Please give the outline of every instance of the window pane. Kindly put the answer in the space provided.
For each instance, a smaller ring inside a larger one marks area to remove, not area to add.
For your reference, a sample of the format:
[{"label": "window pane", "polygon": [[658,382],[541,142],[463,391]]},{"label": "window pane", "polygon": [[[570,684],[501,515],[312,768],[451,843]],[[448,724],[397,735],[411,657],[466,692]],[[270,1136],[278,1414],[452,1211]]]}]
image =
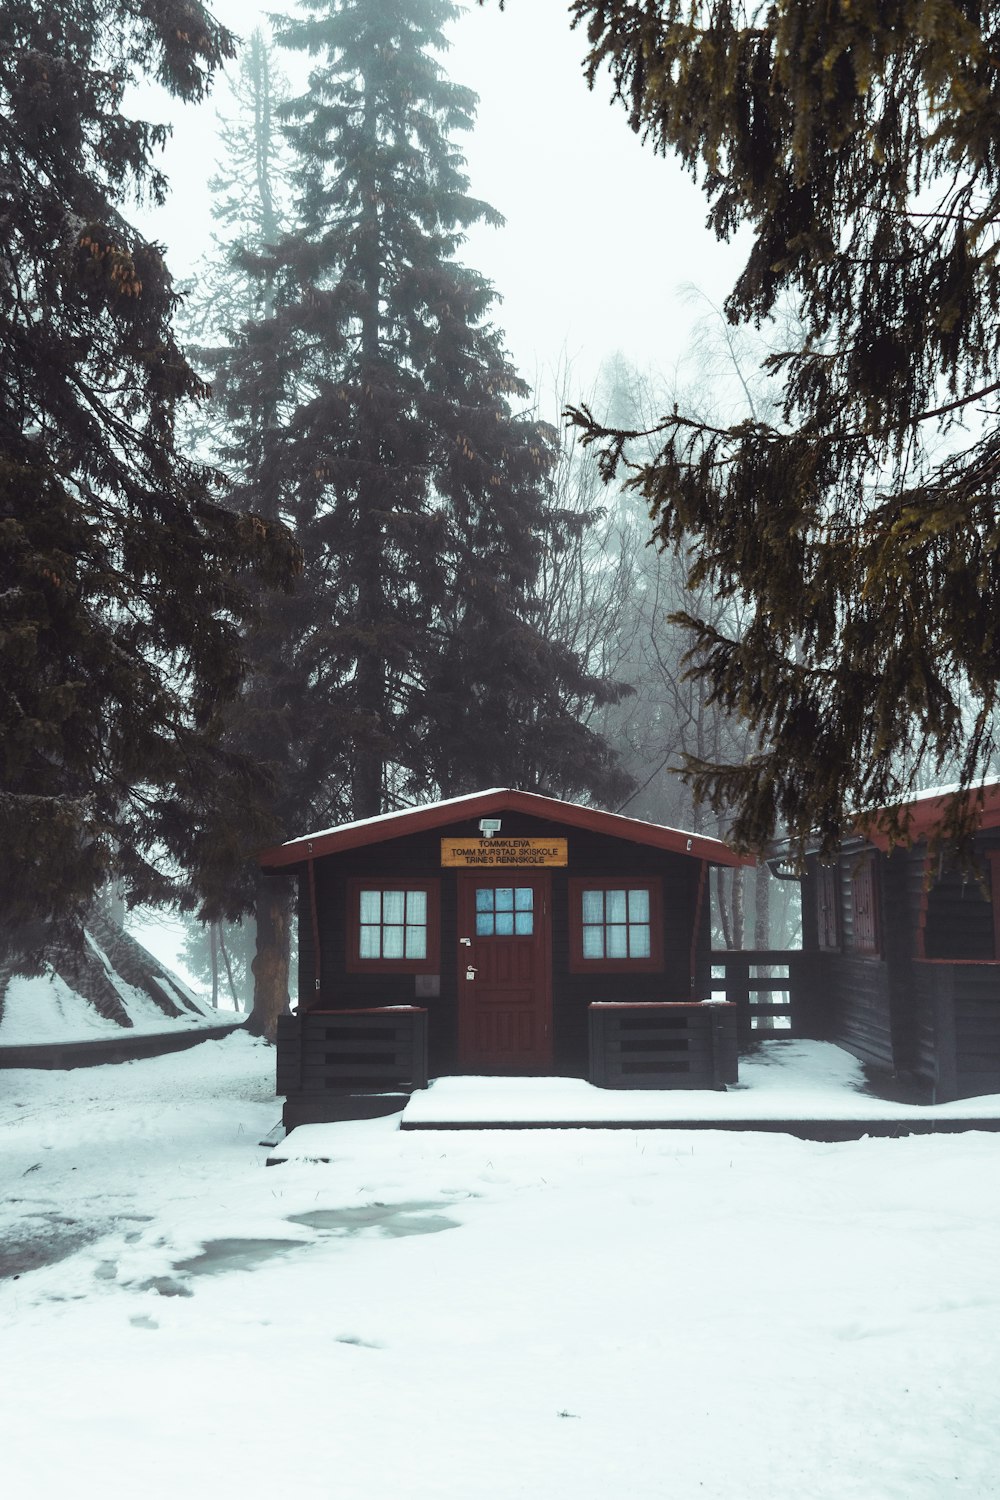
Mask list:
[{"label": "window pane", "polygon": [[582,915],[584,923],[601,923],[604,919],[604,891],[584,890],[582,894]]},{"label": "window pane", "polygon": [[496,936],[509,936],[514,934],[514,915],[512,911],[508,911],[504,912],[498,911],[496,915]]},{"label": "window pane", "polygon": [[521,936],[532,935],[533,931],[533,913],[529,911],[519,911],[515,913],[515,934]]},{"label": "window pane", "polygon": [[504,910],[508,911],[513,910],[514,900],[514,893],[512,888],[498,888],[495,892],[495,903],[497,911]]},{"label": "window pane", "polygon": [[623,923],[626,919],[626,892],[622,890],[610,890],[605,893],[606,897],[606,920],[610,922]]},{"label": "window pane", "polygon": [[490,888],[477,888],[476,893],[476,908],[477,912],[492,912],[494,904],[493,901],[493,890]]},{"label": "window pane", "polygon": [[418,966],[429,957],[430,935],[428,929],[429,895],[426,889],[410,890],[359,889],[358,898],[359,931],[357,954],[361,960],[401,964],[409,961]]},{"label": "window pane", "polygon": [[628,891],[628,913],[630,922],[648,923],[650,918],[649,891],[644,889]]},{"label": "window pane", "polygon": [[515,909],[519,911],[531,911],[533,908],[533,888],[517,888],[515,891]]},{"label": "window pane", "polygon": [[588,959],[604,959],[604,930],[602,926],[593,925],[583,927],[583,958]]},{"label": "window pane", "polygon": [[628,927],[629,941],[629,956],[635,959],[651,957],[650,936],[650,929],[648,925],[642,924],[633,924]]},{"label": "window pane", "polygon": [[493,935],[493,917],[492,913],[478,912],[476,918],[476,934],[481,937]]},{"label": "window pane", "polygon": [[382,928],[383,938],[383,952],[382,956],[386,959],[400,959],[404,957],[404,930],[402,926],[386,926]]},{"label": "window pane", "polygon": [[405,930],[405,942],[406,958],[411,959],[424,959],[426,955],[426,926],[407,926]]},{"label": "window pane", "polygon": [[627,928],[623,925],[609,925],[606,930],[607,954],[608,959],[627,958]]},{"label": "window pane", "polygon": [[405,900],[405,892],[392,890],[382,892],[383,904],[383,912],[382,919],[384,923],[402,925],[404,920]]},{"label": "window pane", "polygon": [[360,894],[360,919],[362,923],[379,923],[381,919],[381,895],[380,891],[363,890]]}]

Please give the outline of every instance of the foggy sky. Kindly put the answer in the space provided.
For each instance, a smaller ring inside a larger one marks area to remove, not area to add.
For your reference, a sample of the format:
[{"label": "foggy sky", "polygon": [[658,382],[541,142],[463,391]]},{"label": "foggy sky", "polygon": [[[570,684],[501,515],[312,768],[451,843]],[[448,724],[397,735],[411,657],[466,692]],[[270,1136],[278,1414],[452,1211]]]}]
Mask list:
[{"label": "foggy sky", "polygon": [[[570,31],[566,0],[508,0],[504,12],[491,0],[482,10],[473,4],[451,29],[452,49],[440,59],[452,78],[479,93],[477,130],[463,139],[473,194],[493,204],[508,220],[505,229],[473,228],[462,258],[492,281],[504,300],[494,314],[521,373],[543,393],[552,389],[555,369],[569,365],[574,395],[586,391],[603,359],[619,351],[640,367],[669,376],[684,351],[692,319],[702,314],[681,295],[681,288],[693,283],[719,302],[738,268],[737,256],[705,229],[706,201],[673,159],[659,158],[629,130],[623,105],[612,105],[608,79],[589,94],[580,69],[586,39]],[[207,242],[211,223],[207,180],[215,166],[214,128],[217,109],[227,104],[224,84],[204,107],[184,109],[153,94],[143,104],[174,123],[175,134],[164,159],[175,192],[165,211],[145,217],[146,231],[167,245],[169,265],[177,278],[189,273]],[[267,20],[265,10],[243,0],[214,0],[210,7],[221,21],[243,36]],[[295,56],[281,55],[286,71],[296,68]]]}]

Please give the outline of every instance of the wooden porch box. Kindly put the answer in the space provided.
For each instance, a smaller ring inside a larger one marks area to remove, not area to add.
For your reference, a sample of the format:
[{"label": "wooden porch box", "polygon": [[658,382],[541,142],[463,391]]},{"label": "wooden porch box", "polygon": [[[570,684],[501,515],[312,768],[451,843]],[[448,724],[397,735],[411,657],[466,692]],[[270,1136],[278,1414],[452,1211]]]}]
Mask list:
[{"label": "wooden porch box", "polygon": [[738,1080],[736,1006],[728,1003],[660,1002],[633,1003],[604,1001],[589,1005],[589,1081],[599,1086],[612,1088],[691,1089],[722,1089]]}]

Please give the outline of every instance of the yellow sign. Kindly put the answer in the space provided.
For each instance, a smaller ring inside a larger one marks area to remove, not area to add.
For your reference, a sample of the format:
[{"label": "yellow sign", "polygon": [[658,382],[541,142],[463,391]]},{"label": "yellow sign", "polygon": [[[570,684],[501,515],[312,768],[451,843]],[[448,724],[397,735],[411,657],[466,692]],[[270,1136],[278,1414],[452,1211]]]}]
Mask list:
[{"label": "yellow sign", "polygon": [[567,838],[503,838],[495,836],[469,839],[441,838],[441,862],[443,867],[495,867],[566,866],[568,862]]}]

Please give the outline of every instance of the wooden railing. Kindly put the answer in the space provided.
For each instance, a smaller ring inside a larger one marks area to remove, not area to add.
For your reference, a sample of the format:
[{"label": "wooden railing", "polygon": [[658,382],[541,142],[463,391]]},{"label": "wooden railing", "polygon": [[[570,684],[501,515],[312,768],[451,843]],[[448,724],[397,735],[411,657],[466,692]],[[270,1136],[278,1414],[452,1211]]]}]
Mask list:
[{"label": "wooden railing", "polygon": [[589,1081],[601,1087],[669,1089],[677,1088],[718,1089],[737,1081],[736,1011],[732,1005],[683,1002],[642,1003],[598,1002],[589,1005]]},{"label": "wooden railing", "polygon": [[801,1036],[822,1037],[822,1005],[823,983],[820,959],[824,956],[797,950],[712,950],[711,998],[729,1001],[737,1007],[737,1028],[740,1050],[745,1051],[755,1043],[767,1039],[790,1039]]}]

